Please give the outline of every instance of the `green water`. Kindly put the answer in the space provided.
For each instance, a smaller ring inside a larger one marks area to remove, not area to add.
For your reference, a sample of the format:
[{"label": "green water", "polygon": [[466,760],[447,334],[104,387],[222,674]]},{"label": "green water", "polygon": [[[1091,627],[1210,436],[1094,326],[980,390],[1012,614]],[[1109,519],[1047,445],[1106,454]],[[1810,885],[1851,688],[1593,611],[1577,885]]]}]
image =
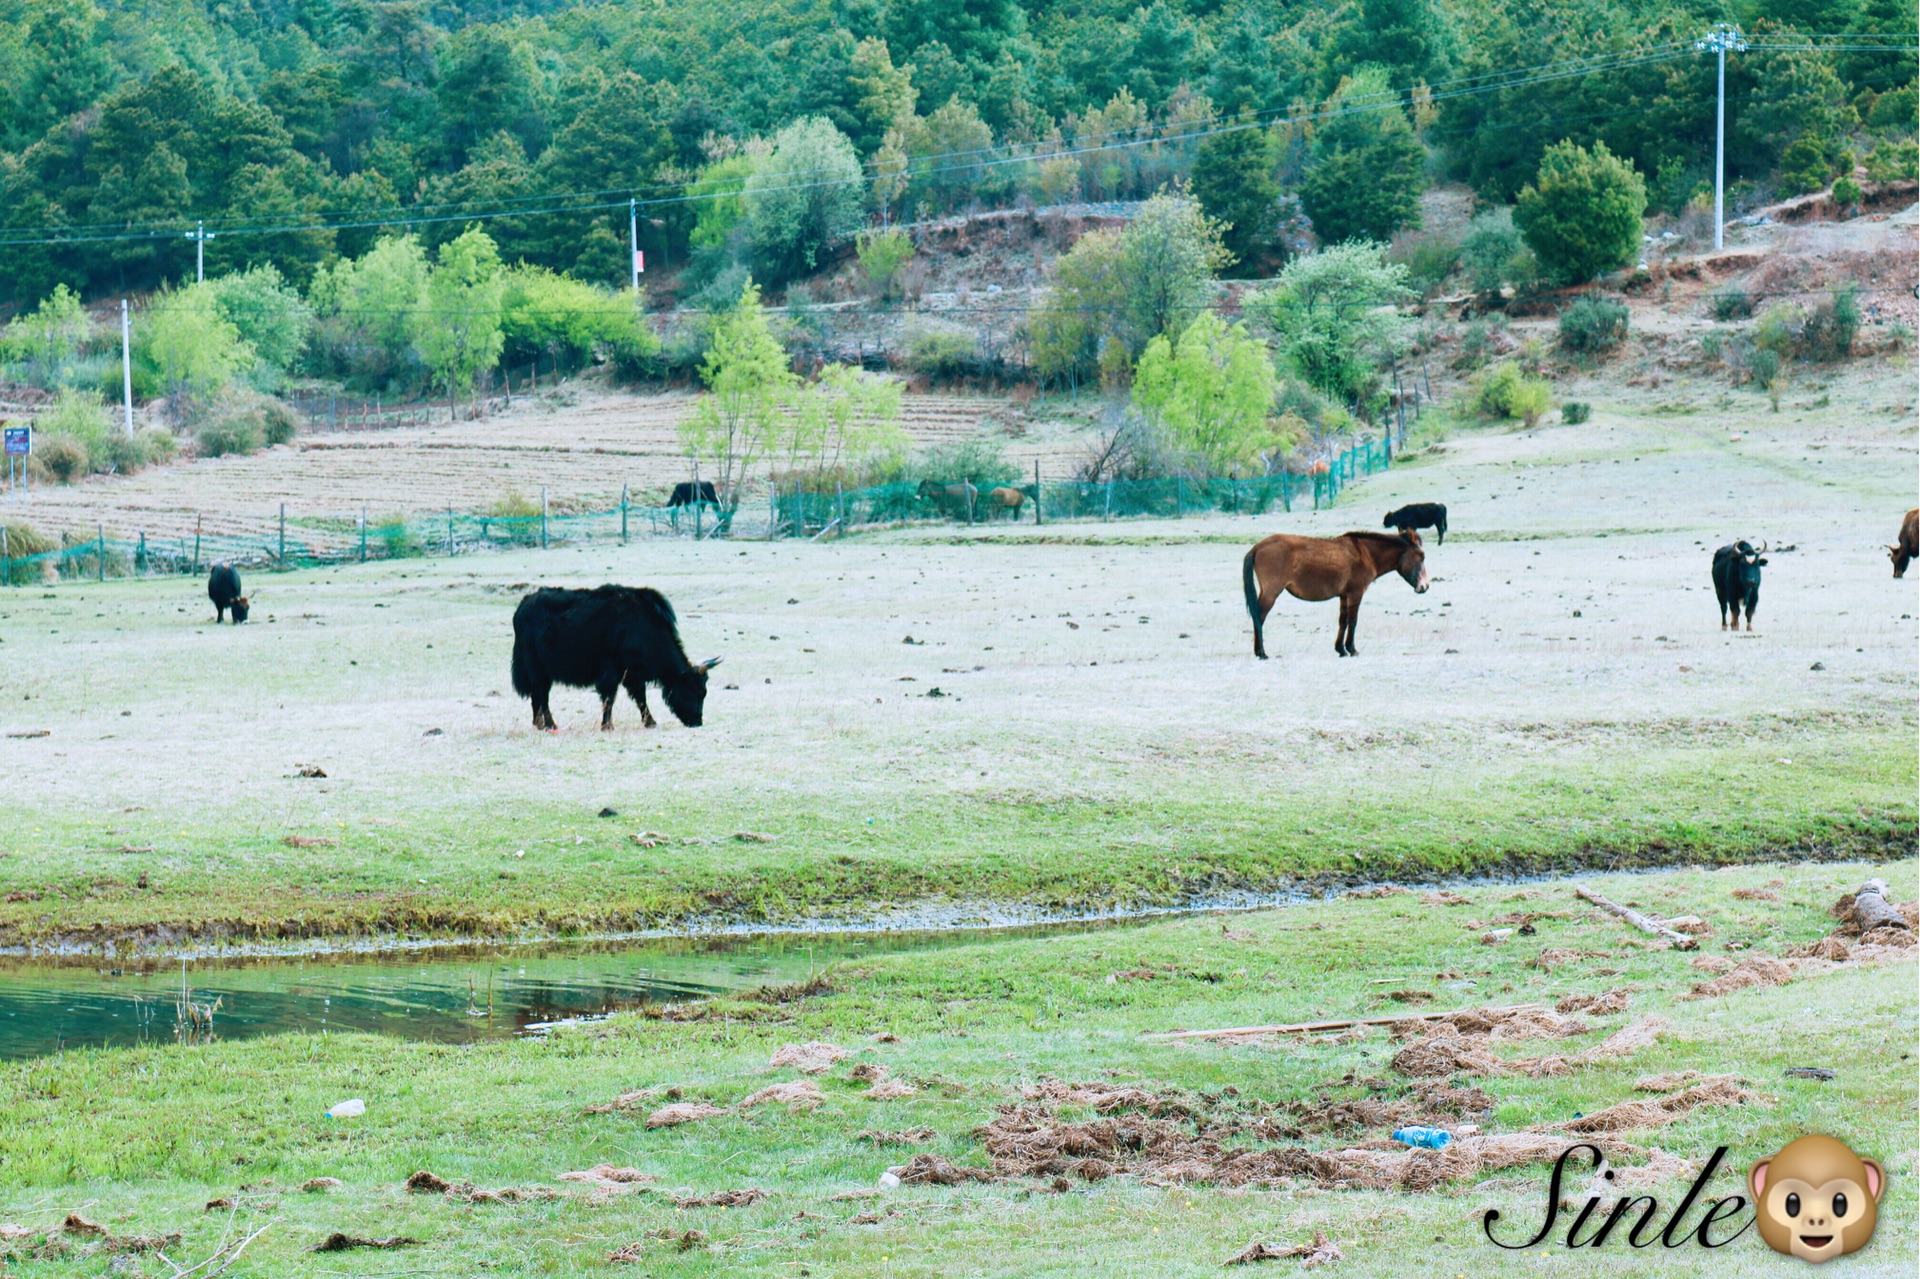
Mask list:
[{"label": "green water", "polygon": [[373,1032],[419,1040],[468,1043],[535,1033],[554,1021],[804,979],[834,960],[864,954],[956,944],[966,933],[891,933],[823,939],[798,936],[493,947],[405,954],[388,953],[221,960],[175,961],[136,966],[110,961],[0,961],[0,1059],[33,1057],[80,1048],[175,1042],[180,1036],[183,981],[190,1004],[214,1005],[212,1033],[222,1040],[283,1032]]}]

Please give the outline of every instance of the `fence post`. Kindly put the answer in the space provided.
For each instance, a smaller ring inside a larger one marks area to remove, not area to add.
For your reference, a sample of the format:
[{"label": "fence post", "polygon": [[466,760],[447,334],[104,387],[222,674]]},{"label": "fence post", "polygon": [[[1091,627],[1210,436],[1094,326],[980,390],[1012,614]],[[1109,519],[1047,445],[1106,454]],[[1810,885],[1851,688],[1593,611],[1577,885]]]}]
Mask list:
[{"label": "fence post", "polygon": [[10,543],[6,525],[0,523],[0,585],[12,586]]},{"label": "fence post", "polygon": [[1102,519],[1110,521],[1114,482],[1110,477],[1106,485],[1104,514]]},{"label": "fence post", "polygon": [[105,581],[105,572],[106,564],[104,534],[104,526],[103,522],[97,525],[97,579],[101,582]]},{"label": "fence post", "polygon": [[194,538],[193,556],[191,562],[191,571],[197,573],[201,547],[201,534],[202,516],[196,513],[196,527]]},{"label": "fence post", "polygon": [[967,498],[968,523],[969,527],[975,524],[975,500],[977,489],[972,480],[963,480]]},{"label": "fence post", "polygon": [[135,569],[137,574],[144,574],[147,561],[146,538],[144,531],[140,531],[138,538],[138,548],[135,561]]},{"label": "fence post", "polygon": [[1184,493],[1183,478],[1176,474],[1176,518],[1184,518]]},{"label": "fence post", "polygon": [[548,489],[544,484],[541,490],[541,545],[543,550],[548,547],[548,520],[549,516]]},{"label": "fence post", "polygon": [[368,550],[368,544],[367,540],[368,526],[367,510],[364,506],[360,515],[360,541],[359,556],[360,562],[364,564],[367,560]]},{"label": "fence post", "polygon": [[846,529],[846,513],[843,481],[836,477],[836,519],[839,523],[841,536],[844,536]]},{"label": "fence post", "polygon": [[629,534],[628,527],[629,487],[627,482],[623,482],[622,492],[620,504],[621,516],[621,540],[623,545],[627,543]]},{"label": "fence post", "polygon": [[450,505],[447,510],[448,522],[448,534],[447,543],[448,555],[452,556],[455,552],[454,512]]},{"label": "fence post", "polygon": [[1040,467],[1037,457],[1034,461],[1034,508],[1036,527],[1043,523],[1041,504],[1041,490]]}]

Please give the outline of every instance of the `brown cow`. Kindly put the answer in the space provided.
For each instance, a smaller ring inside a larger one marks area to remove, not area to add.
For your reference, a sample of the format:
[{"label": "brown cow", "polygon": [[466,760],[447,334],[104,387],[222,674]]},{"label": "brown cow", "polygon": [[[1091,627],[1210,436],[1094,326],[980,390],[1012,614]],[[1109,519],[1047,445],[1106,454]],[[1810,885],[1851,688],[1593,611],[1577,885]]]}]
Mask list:
[{"label": "brown cow", "polygon": [[1903,520],[1897,544],[1887,547],[1893,566],[1893,577],[1902,578],[1911,561],[1920,555],[1920,507],[1908,511]]},{"label": "brown cow", "polygon": [[1343,657],[1356,655],[1353,639],[1359,604],[1372,580],[1395,570],[1419,593],[1427,592],[1430,584],[1419,534],[1409,529],[1397,535],[1356,530],[1337,537],[1321,538],[1281,534],[1267,537],[1248,551],[1243,562],[1243,583],[1246,605],[1253,623],[1255,656],[1265,661],[1263,621],[1283,591],[1305,601],[1341,600],[1335,652]]}]

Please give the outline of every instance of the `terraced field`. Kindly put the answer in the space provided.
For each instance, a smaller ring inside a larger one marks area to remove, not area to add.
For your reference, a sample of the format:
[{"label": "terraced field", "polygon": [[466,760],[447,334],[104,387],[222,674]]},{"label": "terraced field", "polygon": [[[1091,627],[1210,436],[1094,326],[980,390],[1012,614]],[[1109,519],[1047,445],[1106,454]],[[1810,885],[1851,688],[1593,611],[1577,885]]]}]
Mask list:
[{"label": "terraced field", "polygon": [[[610,393],[576,384],[538,397],[517,399],[512,410],[479,420],[390,430],[317,432],[257,455],[183,462],[127,477],[99,477],[75,486],[41,488],[25,493],[8,514],[38,528],[91,537],[102,524],[108,537],[177,541],[199,530],[206,538],[270,538],[285,504],[288,522],[309,545],[345,544],[362,510],[370,516],[480,510],[513,490],[535,498],[544,487],[556,512],[603,509],[617,502],[624,484],[636,504],[661,505],[672,484],[691,475],[676,429],[693,400],[687,394],[641,395]],[[932,446],[988,431],[1001,432],[1008,456],[1028,471],[1037,461],[1047,479],[1070,475],[1082,445],[1067,431],[1014,437],[1028,428],[1023,415],[1005,400],[943,395],[909,395],[904,403],[904,426],[916,447]]]}]

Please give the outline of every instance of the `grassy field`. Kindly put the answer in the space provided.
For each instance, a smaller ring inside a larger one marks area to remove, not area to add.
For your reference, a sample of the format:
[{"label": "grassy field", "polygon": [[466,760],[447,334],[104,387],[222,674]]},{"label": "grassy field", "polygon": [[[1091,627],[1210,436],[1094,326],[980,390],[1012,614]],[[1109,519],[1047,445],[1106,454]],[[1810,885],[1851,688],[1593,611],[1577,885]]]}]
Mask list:
[{"label": "grassy field", "polygon": [[[1146,1031],[1536,1003],[1625,987],[1629,1004],[1571,1039],[1491,1044],[1500,1059],[1576,1053],[1651,1015],[1671,1023],[1652,1048],[1553,1077],[1459,1075],[1487,1133],[1516,1133],[1637,1098],[1636,1079],[1661,1070],[1737,1075],[1751,1094],[1743,1104],[1699,1107],[1672,1124],[1617,1134],[1643,1152],[1616,1158],[1623,1168],[1673,1157],[1645,1188],[1670,1212],[1716,1145],[1730,1148],[1708,1196],[1738,1194],[1748,1165],[1806,1130],[1833,1132],[1891,1171],[1877,1239],[1843,1266],[1849,1275],[1906,1276],[1916,1241],[1913,949],[1887,964],[1813,965],[1786,985],[1683,1001],[1701,965],[1575,900],[1567,885],[1473,888],[1454,906],[1405,895],[1177,920],[1042,940],[998,940],[842,964],[810,993],[788,990],[565,1029],[545,1039],[464,1048],[352,1036],[290,1036],[200,1047],[78,1052],[0,1067],[0,1221],[23,1226],[9,1274],[99,1275],[115,1243],[56,1230],[73,1211],[120,1237],[185,1235],[166,1255],[183,1266],[261,1228],[237,1275],[616,1274],[612,1253],[634,1244],[644,1273],[845,1276],[1203,1275],[1253,1242],[1300,1243],[1323,1231],[1346,1256],[1331,1273],[1389,1279],[1429,1274],[1773,1275],[1786,1266],[1750,1230],[1730,1247],[1496,1250],[1481,1233],[1484,1210],[1499,1208],[1507,1241],[1527,1238],[1545,1211],[1547,1165],[1535,1163],[1422,1191],[1324,1188],[1309,1174],[1246,1189],[1039,1176],[954,1187],[912,1186],[846,1200],[922,1150],[974,1169],[993,1164],[976,1131],[1048,1081],[1142,1089],[1179,1103],[1165,1130],[1256,1150],[1340,1151],[1386,1137],[1382,1124],[1341,1125],[1322,1108],[1332,1101],[1401,1101],[1420,1084],[1390,1064],[1400,1046],[1384,1030],[1225,1042],[1152,1041]],[[1916,864],[1808,864],[1594,879],[1612,899],[1707,920],[1701,962],[1779,954],[1832,929],[1824,907],[1874,872],[1913,898]],[[768,1062],[781,1046],[818,1039],[849,1054],[818,1080],[819,1105],[736,1107],[757,1089],[802,1077]],[[634,1167],[654,1180],[643,1193],[600,1195],[559,1175],[604,1163]],[[670,1089],[728,1112],[677,1128],[642,1125]],[[526,1199],[472,1202],[402,1189],[418,1170]],[[307,1252],[332,1232],[419,1240],[402,1251]],[[880,1065],[915,1094],[874,1101],[852,1071]],[[1534,933],[1483,945],[1483,930],[1515,910],[1533,914]],[[769,1196],[747,1207],[678,1206],[674,1202],[749,1188]],[[127,1254],[110,1273],[169,1275],[153,1255]],[[346,1096],[365,1099],[365,1117],[334,1123],[319,1112]],[[862,1133],[928,1129],[904,1145],[878,1145]],[[661,1090],[608,1114],[586,1110],[640,1089]],[[1827,1082],[1784,1077],[1795,1065],[1835,1070]],[[1061,1102],[1054,1120],[1097,1119],[1086,1106]],[[321,1193],[296,1188],[323,1175],[344,1183]]]},{"label": "grassy field", "polygon": [[[0,594],[0,763],[8,782],[0,844],[0,939],[12,945],[397,933],[477,934],[843,918],[919,923],[1193,901],[1318,882],[1766,858],[1899,856],[1915,843],[1915,581],[1892,582],[1882,547],[1911,498],[1912,430],[1897,369],[1836,385],[1777,416],[1648,393],[1604,407],[1588,427],[1464,432],[1356,489],[1334,512],[965,531],[933,525],[823,544],[650,543],[249,576],[255,621],[238,630],[209,625],[202,583],[173,578]],[[723,654],[704,728],[643,730],[630,703],[602,735],[589,690],[558,694],[559,735],[535,734],[506,676],[512,604],[531,585],[606,581],[650,582],[675,600],[692,655]],[[1424,597],[1384,580],[1362,607],[1357,660],[1334,658],[1332,606],[1282,601],[1268,625],[1273,662],[1254,662],[1238,581],[1241,549],[1269,531],[1339,532],[1413,497],[1448,501],[1453,535],[1429,554],[1436,587]],[[1712,548],[1738,535],[1773,542],[1755,634],[1721,632],[1707,572]]]}]

